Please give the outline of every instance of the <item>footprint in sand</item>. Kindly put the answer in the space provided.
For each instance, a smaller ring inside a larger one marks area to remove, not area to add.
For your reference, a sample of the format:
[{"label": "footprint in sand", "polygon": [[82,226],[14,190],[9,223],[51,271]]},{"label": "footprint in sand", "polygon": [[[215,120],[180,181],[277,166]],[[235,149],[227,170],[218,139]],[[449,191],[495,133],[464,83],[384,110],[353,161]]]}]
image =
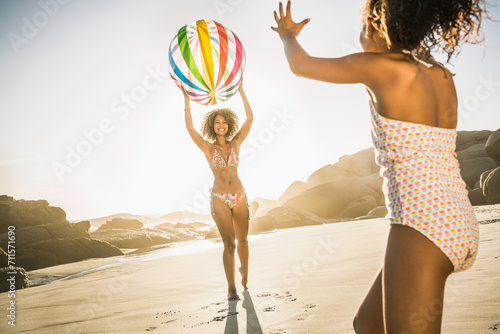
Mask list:
[{"label": "footprint in sand", "polygon": [[149,327],[149,328],[145,330],[147,331],[152,331],[158,328],[156,327],[152,326],[154,327]]},{"label": "footprint in sand", "polygon": [[489,327],[488,329],[492,331],[496,332],[500,330],[500,324],[496,324],[494,325]]},{"label": "footprint in sand", "polygon": [[273,305],[266,305],[262,307],[262,311],[265,312],[270,312],[275,311],[275,306]]}]

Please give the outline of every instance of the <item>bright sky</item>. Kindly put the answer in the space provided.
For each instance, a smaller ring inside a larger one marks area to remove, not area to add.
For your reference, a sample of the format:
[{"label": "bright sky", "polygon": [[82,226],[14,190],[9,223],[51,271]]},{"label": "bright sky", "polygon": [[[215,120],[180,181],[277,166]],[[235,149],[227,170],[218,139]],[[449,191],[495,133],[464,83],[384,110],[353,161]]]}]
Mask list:
[{"label": "bright sky", "polygon": [[[70,219],[91,218],[117,213],[152,214],[186,210],[207,213],[209,209],[208,193],[213,177],[204,156],[190,139],[184,125],[182,95],[168,75],[167,52],[170,41],[180,27],[201,18],[217,20],[237,34],[246,49],[245,90],[255,114],[254,126],[241,152],[239,174],[250,198],[260,197],[277,199],[293,181],[306,181],[310,174],[325,165],[335,163],[339,157],[371,146],[368,114],[367,95],[362,86],[326,84],[296,77],[289,70],[279,38],[270,28],[278,2],[266,0],[197,0],[175,1],[153,0],[37,0],[0,1],[0,192],[21,199],[47,199],[51,205],[62,207]],[[459,130],[494,129],[500,128],[500,65],[500,23],[485,21],[486,38],[483,46],[466,46],[458,58],[452,60],[461,108]],[[360,1],[294,0],[293,8],[294,19],[312,18],[298,38],[307,51],[314,56],[333,57],[359,51]],[[232,107],[244,122],[244,113],[241,98],[237,95],[222,105]],[[203,115],[211,108],[192,104],[195,127],[199,128]],[[494,19],[500,19],[499,0],[489,9]]]}]

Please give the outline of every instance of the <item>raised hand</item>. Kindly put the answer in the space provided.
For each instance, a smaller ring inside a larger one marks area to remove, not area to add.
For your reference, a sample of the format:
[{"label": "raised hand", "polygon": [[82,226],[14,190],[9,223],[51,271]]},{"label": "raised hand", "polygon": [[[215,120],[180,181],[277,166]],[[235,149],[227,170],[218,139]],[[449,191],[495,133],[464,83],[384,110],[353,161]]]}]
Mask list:
[{"label": "raised hand", "polygon": [[274,10],[274,17],[278,27],[271,27],[272,30],[276,31],[279,35],[282,40],[285,35],[293,34],[293,36],[297,36],[305,25],[310,22],[310,19],[305,19],[299,23],[293,22],[291,15],[291,2],[290,0],[287,2],[286,15],[283,10],[283,5],[281,1],[279,4],[279,14]]}]

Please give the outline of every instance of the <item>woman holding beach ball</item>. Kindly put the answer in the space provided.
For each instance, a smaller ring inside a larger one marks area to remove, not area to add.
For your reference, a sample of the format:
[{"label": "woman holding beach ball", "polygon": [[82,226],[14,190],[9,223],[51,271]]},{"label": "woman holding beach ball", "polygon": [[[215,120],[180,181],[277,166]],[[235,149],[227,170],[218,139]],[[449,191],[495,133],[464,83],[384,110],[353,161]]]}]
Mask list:
[{"label": "woman holding beach ball", "polygon": [[185,108],[185,121],[187,129],[192,139],[204,154],[214,175],[214,184],[210,192],[211,202],[211,213],[220,233],[224,245],[223,256],[223,261],[228,287],[228,300],[239,300],[235,283],[235,249],[238,254],[241,266],[239,270],[242,278],[241,283],[244,289],[247,289],[249,252],[248,241],[249,215],[248,200],[242,183],[238,175],[239,154],[241,145],[249,133],[253,119],[253,114],[241,83],[238,91],[244,104],[246,119],[239,129],[236,115],[230,108],[216,108],[205,115],[200,135],[193,127],[189,97],[183,89]]},{"label": "woman holding beach ball", "polygon": [[[295,38],[310,19],[297,23],[292,20],[290,0],[284,12],[282,2],[274,16],[277,26],[272,28],[282,40],[286,57],[292,71],[299,76],[332,83],[359,83],[366,87],[369,99],[373,143],[381,175],[384,179],[383,187],[390,224],[384,261],[355,317],[353,325],[356,333],[440,333],[446,279],[452,273],[469,269],[476,259],[479,237],[478,225],[468,197],[455,152],[458,100],[452,72],[432,57],[431,51],[441,50],[449,59],[458,53],[463,42],[480,42],[480,26],[485,4],[479,0],[416,0],[410,1],[366,0],[360,42],[364,51],[339,58],[321,58],[309,56]],[[430,316],[422,317],[422,310],[431,311]]]}]

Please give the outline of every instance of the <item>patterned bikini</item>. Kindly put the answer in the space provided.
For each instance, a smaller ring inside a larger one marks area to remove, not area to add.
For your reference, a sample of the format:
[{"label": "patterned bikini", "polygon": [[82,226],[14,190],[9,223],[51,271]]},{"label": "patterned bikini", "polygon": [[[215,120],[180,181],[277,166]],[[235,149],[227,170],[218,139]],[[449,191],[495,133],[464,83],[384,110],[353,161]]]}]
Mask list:
[{"label": "patterned bikini", "polygon": [[[216,147],[216,143],[213,144],[215,145],[214,154],[212,160],[212,165],[214,169],[217,169],[227,167],[237,167],[239,163],[239,159],[231,144],[230,143],[231,151],[227,163],[217,150]],[[215,193],[210,189],[211,194],[211,198],[212,212],[215,217],[215,211],[213,201],[213,196],[216,196],[227,205],[231,209],[241,202],[246,196],[245,192],[239,193]]]},{"label": "patterned bikini", "polygon": [[386,217],[390,219],[392,224],[401,224],[411,227],[424,235],[443,251],[453,264],[455,272],[471,268],[476,258],[479,238],[478,224],[467,195],[466,186],[460,174],[459,164],[455,154],[456,130],[390,119],[380,116],[370,100],[372,131],[372,138],[375,150],[377,164],[381,167],[380,174],[384,178],[383,187],[388,213]]}]

